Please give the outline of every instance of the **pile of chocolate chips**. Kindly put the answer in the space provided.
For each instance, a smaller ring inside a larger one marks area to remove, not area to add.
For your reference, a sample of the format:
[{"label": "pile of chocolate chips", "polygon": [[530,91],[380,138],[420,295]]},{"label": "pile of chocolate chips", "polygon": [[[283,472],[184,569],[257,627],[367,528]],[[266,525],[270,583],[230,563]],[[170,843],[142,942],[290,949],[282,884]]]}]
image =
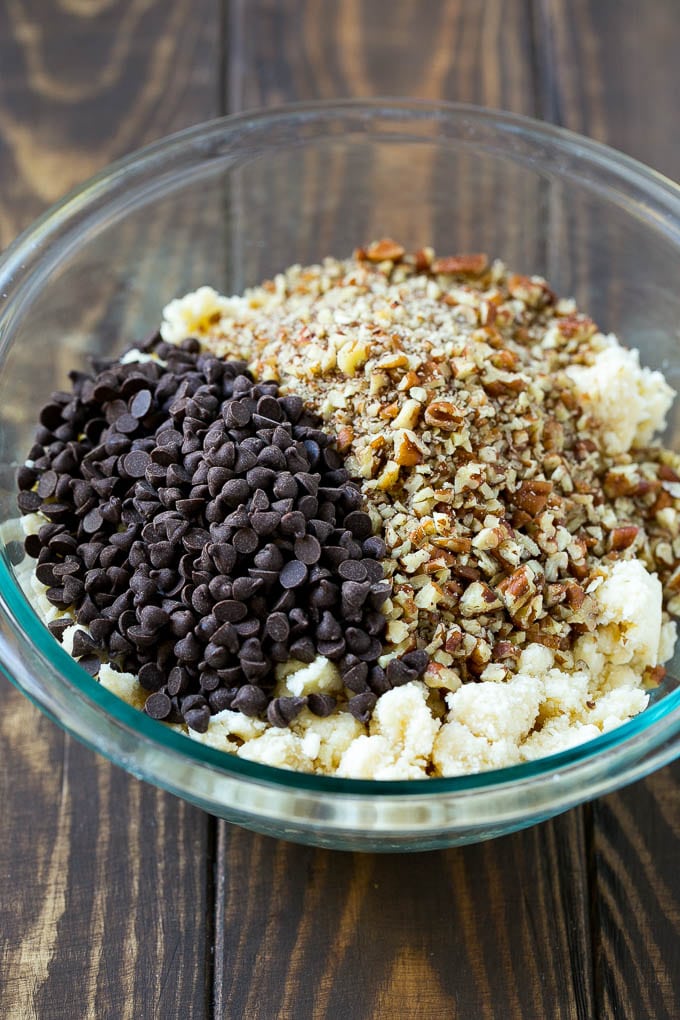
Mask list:
[{"label": "pile of chocolate chips", "polygon": [[[336,705],[331,695],[273,698],[275,664],[293,659],[311,663],[319,653],[337,663],[350,696],[349,711],[367,721],[379,693],[422,675],[428,659],[422,651],[391,662],[386,672],[377,663],[386,621],[380,609],[390,590],[379,561],[385,554],[384,542],[373,534],[370,517],[359,509],[361,498],[330,439],[297,396],[279,396],[275,383],[255,384],[243,364],[204,355],[195,339],[173,348],[155,337],[146,346],[165,361],[98,364],[96,376],[71,372],[72,392],[56,392],[42,411],[29,466],[20,469],[18,505],[23,513],[39,511],[49,521],[26,540],[26,552],[39,560],[35,571],[53,605],[72,611],[87,631],[76,632],[72,654],[94,675],[103,659],[137,675],[148,694],[145,709],[154,718],[185,722],[196,731],[206,731],[211,714],[230,708],[286,727],[306,704],[315,715],[328,715]],[[72,621],[64,617],[49,626],[58,637]]]}]

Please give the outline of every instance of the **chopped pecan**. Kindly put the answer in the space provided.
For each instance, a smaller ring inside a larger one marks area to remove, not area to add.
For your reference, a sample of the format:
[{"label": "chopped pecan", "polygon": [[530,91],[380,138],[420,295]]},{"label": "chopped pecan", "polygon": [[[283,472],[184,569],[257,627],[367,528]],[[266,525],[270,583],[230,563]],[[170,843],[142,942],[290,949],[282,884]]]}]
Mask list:
[{"label": "chopped pecan", "polygon": [[545,423],[543,429],[543,445],[546,450],[560,452],[564,446],[564,430],[562,425],[555,418],[548,418]]},{"label": "chopped pecan", "polygon": [[568,582],[565,587],[565,601],[570,608],[576,610],[582,607],[586,597],[586,594],[583,588],[578,584],[574,582]]},{"label": "chopped pecan", "polygon": [[463,616],[468,617],[490,612],[501,607],[502,603],[496,592],[484,582],[476,581],[469,585],[460,599],[460,610]]},{"label": "chopped pecan", "polygon": [[508,290],[511,295],[532,307],[538,307],[555,302],[555,296],[544,280],[537,277],[530,277],[518,274],[511,274],[508,280]]},{"label": "chopped pecan", "polygon": [[610,546],[612,550],[619,551],[627,548],[631,546],[635,540],[639,532],[639,527],[632,525],[624,525],[614,528],[610,533]]},{"label": "chopped pecan", "polygon": [[680,482],[680,476],[669,466],[663,463],[658,465],[657,474],[658,478],[663,481],[674,482]]},{"label": "chopped pecan", "polygon": [[553,582],[546,586],[545,600],[547,608],[551,608],[565,601],[567,590],[567,585],[562,582]]},{"label": "chopped pecan", "polygon": [[420,248],[414,255],[416,272],[426,272],[431,266],[434,254],[432,248]]},{"label": "chopped pecan", "polygon": [[651,481],[643,478],[637,474],[614,470],[606,472],[603,485],[606,495],[610,498],[615,498],[623,496],[638,497],[646,495],[650,492],[658,490],[660,486],[659,481]]},{"label": "chopped pecan", "polygon": [[464,255],[439,257],[434,260],[431,267],[433,274],[481,275],[488,267],[488,258],[486,254],[478,253]]},{"label": "chopped pecan", "polygon": [[500,640],[494,644],[492,656],[494,661],[501,661],[509,659],[517,661],[520,656],[520,648],[511,642],[506,640]]},{"label": "chopped pecan", "polygon": [[500,582],[496,588],[510,614],[513,615],[529,600],[536,589],[532,578],[530,579],[526,565],[522,565],[511,575]]},{"label": "chopped pecan", "polygon": [[450,401],[441,400],[432,402],[426,407],[424,415],[426,423],[434,427],[437,427],[444,431],[454,431],[459,428],[463,420],[463,413]]},{"label": "chopped pecan", "polygon": [[350,425],[341,427],[337,433],[336,442],[338,449],[341,453],[347,452],[351,446],[354,439],[354,430]]},{"label": "chopped pecan", "polygon": [[394,441],[394,458],[397,464],[401,466],[415,466],[423,462],[424,457],[415,440],[415,435],[404,429],[395,430]]},{"label": "chopped pecan", "polygon": [[384,238],[369,245],[365,252],[365,256],[369,261],[377,263],[388,260],[393,261],[398,261],[405,255],[405,248],[390,238]]},{"label": "chopped pecan", "polygon": [[651,686],[658,686],[665,678],[667,674],[666,668],[660,665],[653,667],[647,667],[644,674],[645,681]]},{"label": "chopped pecan", "polygon": [[543,480],[535,479],[521,483],[512,496],[513,501],[517,507],[534,517],[541,513],[547,504],[552,488],[552,482]]},{"label": "chopped pecan", "polygon": [[452,569],[455,574],[463,580],[468,581],[478,581],[481,577],[481,573],[478,568],[467,565],[456,564]]},{"label": "chopped pecan", "polygon": [[558,329],[560,333],[565,339],[570,340],[578,339],[581,340],[586,339],[591,336],[596,331],[596,327],[591,318],[581,314],[572,314],[558,319]]},{"label": "chopped pecan", "polygon": [[491,658],[491,649],[488,643],[482,639],[478,639],[466,661],[469,669],[474,675],[479,676]]},{"label": "chopped pecan", "polygon": [[490,357],[490,362],[496,369],[512,371],[517,367],[518,361],[517,355],[511,350],[506,348],[495,351]]},{"label": "chopped pecan", "polygon": [[460,629],[452,630],[447,634],[444,647],[449,654],[454,654],[459,648],[463,640],[463,635]]},{"label": "chopped pecan", "polygon": [[673,505],[673,500],[670,494],[664,489],[659,491],[656,499],[651,508],[651,513],[654,514]]},{"label": "chopped pecan", "polygon": [[569,643],[556,634],[546,633],[541,626],[532,626],[527,629],[527,642],[540,644],[548,648],[555,650],[565,647]]},{"label": "chopped pecan", "polygon": [[397,401],[381,406],[378,412],[378,417],[389,420],[396,418],[399,412],[399,405]]}]

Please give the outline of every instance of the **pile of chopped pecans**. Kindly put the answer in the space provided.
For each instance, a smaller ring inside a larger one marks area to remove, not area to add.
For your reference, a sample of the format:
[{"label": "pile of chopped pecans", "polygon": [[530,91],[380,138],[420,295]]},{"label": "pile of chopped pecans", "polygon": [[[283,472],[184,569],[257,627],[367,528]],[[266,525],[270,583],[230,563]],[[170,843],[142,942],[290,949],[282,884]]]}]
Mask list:
[{"label": "pile of chopped pecans", "polygon": [[[411,254],[387,238],[355,252],[354,258],[303,268],[296,266],[239,299],[219,298],[189,330],[218,355],[247,354],[255,378],[279,382],[282,392],[297,393],[334,431],[350,472],[360,479],[369,512],[387,544],[386,572],[393,580],[392,598],[384,606],[388,622],[384,661],[419,646],[431,656],[424,682],[446,693],[473,679],[502,681],[515,670],[523,648],[538,642],[554,651],[556,665],[567,671],[578,668],[573,649],[576,638],[597,626],[597,607],[593,594],[613,560],[637,557],[660,576],[667,610],[680,611],[680,456],[648,442],[617,453],[609,449],[603,423],[587,408],[568,369],[591,366],[609,342],[571,300],[558,300],[543,279],[514,274],[482,255],[439,257],[429,248]],[[178,310],[168,307],[162,332],[167,340],[183,334]]]}]

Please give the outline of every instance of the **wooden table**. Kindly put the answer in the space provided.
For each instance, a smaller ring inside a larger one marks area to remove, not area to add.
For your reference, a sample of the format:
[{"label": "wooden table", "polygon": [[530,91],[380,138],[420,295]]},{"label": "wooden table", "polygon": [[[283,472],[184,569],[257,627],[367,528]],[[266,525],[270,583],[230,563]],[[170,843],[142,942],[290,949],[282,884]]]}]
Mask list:
[{"label": "wooden table", "polygon": [[[416,856],[349,855],[292,846],[234,828],[132,779],[68,738],[3,681],[0,720],[0,932],[0,1016],[9,1020],[65,1018],[295,1018],[582,1018],[680,1018],[679,767],[523,833],[480,846]],[[5,245],[46,206],[110,160],[175,129],[228,111],[304,98],[393,94],[466,100],[550,119],[618,146],[672,176],[680,177],[677,105],[680,86],[680,14],[676,0],[347,0],[8,0],[0,6],[0,244]]]}]

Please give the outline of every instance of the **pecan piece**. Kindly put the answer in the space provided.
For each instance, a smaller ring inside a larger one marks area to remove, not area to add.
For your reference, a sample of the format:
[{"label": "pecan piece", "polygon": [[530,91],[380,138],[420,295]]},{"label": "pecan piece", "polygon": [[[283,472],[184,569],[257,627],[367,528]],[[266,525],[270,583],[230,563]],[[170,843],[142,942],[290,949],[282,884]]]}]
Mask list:
[{"label": "pecan piece", "polygon": [[528,574],[527,567],[522,564],[513,574],[506,578],[497,585],[497,590],[511,616],[515,615],[520,608],[528,601],[536,590],[535,584]]},{"label": "pecan piece", "polygon": [[400,429],[395,431],[394,442],[394,458],[397,464],[408,467],[420,464],[423,460],[423,454],[415,441],[416,436],[405,429]]},{"label": "pecan piece", "polygon": [[488,258],[486,254],[480,253],[463,255],[438,257],[434,260],[431,267],[434,274],[480,275],[488,268]]},{"label": "pecan piece", "polygon": [[469,585],[460,600],[459,608],[464,618],[490,612],[502,606],[502,602],[496,593],[485,582],[477,581]]},{"label": "pecan piece", "polygon": [[415,252],[414,258],[415,260],[415,268],[417,272],[423,272],[429,270],[431,266],[433,258],[433,250],[430,248],[422,248]]},{"label": "pecan piece", "polygon": [[348,451],[354,439],[354,431],[352,426],[343,426],[338,432],[336,439],[336,442],[339,452],[344,453]]},{"label": "pecan piece", "polygon": [[565,600],[568,606],[574,610],[580,609],[586,599],[586,594],[583,588],[578,584],[574,582],[570,582],[566,584],[565,596]]},{"label": "pecan piece", "polygon": [[635,540],[639,532],[639,527],[632,525],[624,525],[612,529],[610,536],[610,546],[612,550],[619,551],[627,548],[631,546]]},{"label": "pecan piece", "polygon": [[438,427],[444,431],[454,431],[459,427],[463,420],[463,413],[450,401],[441,400],[430,403],[425,410],[424,416],[426,423],[434,427]]},{"label": "pecan piece", "polygon": [[647,667],[644,674],[645,681],[651,686],[658,686],[663,681],[667,674],[665,667],[659,665],[654,667]]},{"label": "pecan piece", "polygon": [[529,481],[522,482],[513,495],[513,502],[518,508],[534,517],[541,513],[547,504],[552,488],[552,482],[543,480],[534,479]]},{"label": "pecan piece", "polygon": [[447,635],[444,647],[449,654],[455,653],[459,648],[462,643],[463,639],[462,631],[458,629],[459,630],[453,630]]},{"label": "pecan piece", "polygon": [[405,255],[405,248],[390,238],[384,238],[369,245],[366,251],[366,257],[369,261],[377,263],[387,260],[394,261],[398,261]]},{"label": "pecan piece", "polygon": [[493,661],[501,661],[511,659],[517,661],[520,656],[520,650],[518,646],[507,640],[503,640],[496,642],[493,648]]}]

